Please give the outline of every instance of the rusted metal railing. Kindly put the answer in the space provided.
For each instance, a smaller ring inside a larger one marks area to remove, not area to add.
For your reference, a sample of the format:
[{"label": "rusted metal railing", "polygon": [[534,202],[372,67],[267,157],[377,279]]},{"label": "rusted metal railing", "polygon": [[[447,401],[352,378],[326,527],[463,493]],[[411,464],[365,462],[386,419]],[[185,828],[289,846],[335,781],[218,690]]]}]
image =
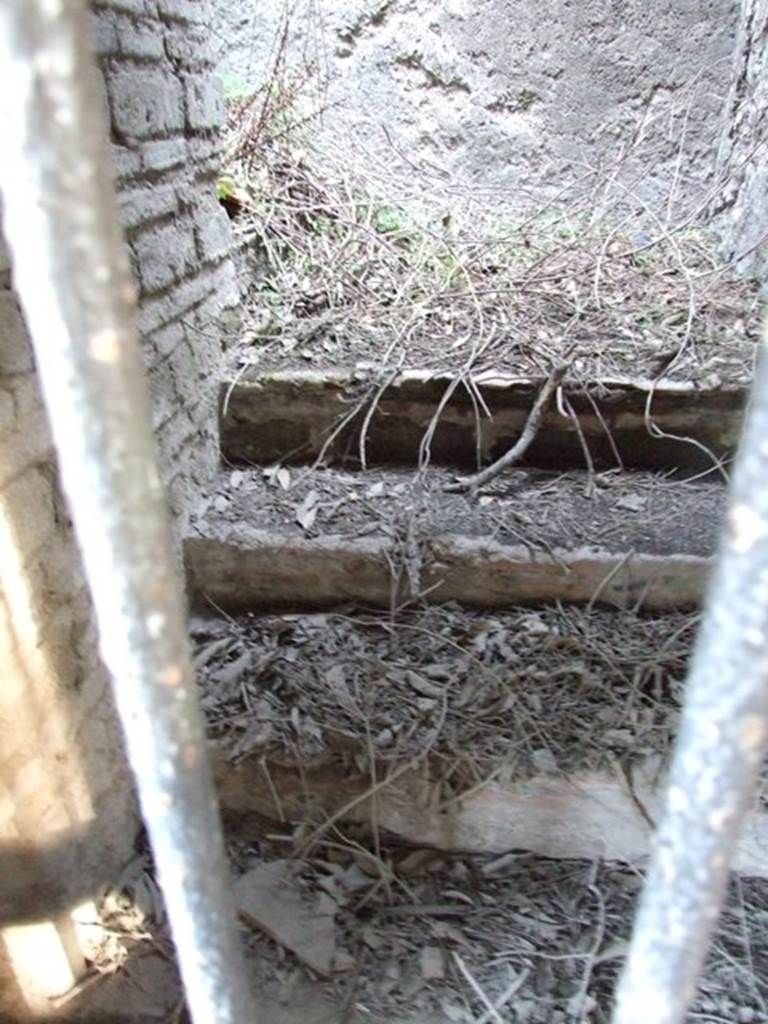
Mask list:
[{"label": "rusted metal railing", "polygon": [[627,966],[618,993],[614,1024],[678,1024],[685,1019],[723,898],[731,859],[765,751],[768,732],[768,366],[762,358],[733,476],[726,528],[687,682],[682,723],[668,785],[666,803],[638,913]]},{"label": "rusted metal railing", "polygon": [[0,0],[0,102],[3,108],[3,151],[0,163],[7,240],[12,253],[15,281],[31,332],[39,374],[67,494],[96,611],[103,657],[109,669],[144,818],[153,848],[192,1018],[198,1024],[243,1024],[253,1019],[238,939],[219,822],[194,688],[180,589],[157,460],[135,326],[135,299],[119,222],[95,68],[89,48],[90,30],[84,0]]}]

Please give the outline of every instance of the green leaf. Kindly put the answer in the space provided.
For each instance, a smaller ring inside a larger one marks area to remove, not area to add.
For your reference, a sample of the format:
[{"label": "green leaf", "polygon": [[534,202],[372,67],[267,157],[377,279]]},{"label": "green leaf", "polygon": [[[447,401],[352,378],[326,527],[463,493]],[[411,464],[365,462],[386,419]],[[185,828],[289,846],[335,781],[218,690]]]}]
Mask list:
[{"label": "green leaf", "polygon": [[233,179],[229,177],[221,177],[216,184],[216,195],[218,200],[234,197],[236,193],[236,185]]},{"label": "green leaf", "polygon": [[391,207],[382,207],[377,211],[374,224],[377,230],[383,233],[395,232],[401,230],[402,226],[402,218],[399,211]]}]

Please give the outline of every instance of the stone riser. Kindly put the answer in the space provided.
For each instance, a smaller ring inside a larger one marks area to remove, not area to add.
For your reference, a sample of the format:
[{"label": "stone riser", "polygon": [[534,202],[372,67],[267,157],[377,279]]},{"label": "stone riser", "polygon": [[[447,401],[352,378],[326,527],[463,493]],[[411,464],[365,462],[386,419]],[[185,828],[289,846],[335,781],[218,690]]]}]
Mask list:
[{"label": "stone riser", "polygon": [[[285,828],[285,824],[327,819],[369,827],[374,813],[379,828],[397,841],[456,854],[503,854],[511,850],[522,850],[553,858],[579,858],[642,863],[649,854],[652,838],[650,822],[657,819],[662,805],[663,785],[656,765],[638,766],[631,791],[620,773],[584,771],[568,775],[543,775],[503,785],[488,781],[443,808],[434,805],[434,780],[426,764],[378,766],[379,777],[393,780],[378,787],[373,807],[370,776],[349,772],[338,762],[320,767],[267,763],[260,755],[233,765],[221,752],[213,752],[214,769],[219,797],[224,811],[236,816],[240,836],[252,832],[254,840],[263,834],[265,821]],[[768,877],[768,867],[764,853],[768,830],[768,814],[756,808],[747,817],[734,859],[734,870],[750,877]],[[324,837],[323,826],[307,831],[307,845]]]},{"label": "stone riser", "polygon": [[[701,600],[712,561],[693,555],[628,555],[582,549],[535,555],[525,548],[458,536],[434,537],[420,574],[418,593],[429,602],[456,601],[467,607],[500,608],[523,604],[562,602],[595,603],[616,607],[661,610],[695,607]],[[417,597],[403,578],[393,578],[391,566],[398,564],[396,548],[385,538],[346,540],[330,537],[309,539],[254,529],[238,538],[190,537],[185,543],[185,559],[193,601],[200,607],[217,607],[226,611],[326,608],[348,603],[387,609]]]},{"label": "stone riser", "polygon": [[[370,409],[378,390],[365,372],[286,371],[247,377],[221,386],[221,439],[223,456],[231,463],[310,462],[323,452],[326,463],[354,466],[361,463],[361,431],[365,432],[365,455],[368,465],[415,465],[424,435],[453,378],[414,370],[401,372],[376,399],[373,414]],[[565,388],[597,469],[617,467],[617,451],[624,468],[700,472],[712,466],[714,459],[730,458],[738,441],[747,394],[744,388],[695,389],[679,383],[653,387],[647,382],[606,381],[585,390],[572,387]],[[472,469],[499,457],[516,442],[542,383],[488,374],[475,377],[472,382],[491,416],[478,412],[477,402],[464,386],[458,386],[444,408],[430,445],[430,460],[435,464]],[[550,468],[584,468],[584,452],[573,420],[551,407],[526,457],[526,464]],[[324,446],[343,418],[353,412],[358,401],[362,407],[325,450]],[[656,436],[649,432],[648,399],[652,390],[651,419]]]}]

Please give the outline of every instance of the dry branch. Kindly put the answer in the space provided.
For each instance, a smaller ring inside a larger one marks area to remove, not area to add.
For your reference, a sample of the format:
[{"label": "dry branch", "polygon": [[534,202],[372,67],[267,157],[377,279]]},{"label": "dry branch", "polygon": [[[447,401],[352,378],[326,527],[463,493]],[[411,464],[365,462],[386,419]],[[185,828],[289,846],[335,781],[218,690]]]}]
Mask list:
[{"label": "dry branch", "polygon": [[538,431],[546,407],[556,389],[562,381],[568,369],[568,364],[561,362],[553,368],[531,409],[519,439],[506,453],[490,466],[472,476],[463,478],[448,486],[446,490],[453,492],[476,492],[478,488],[488,483],[506,469],[520,460],[531,445]]}]

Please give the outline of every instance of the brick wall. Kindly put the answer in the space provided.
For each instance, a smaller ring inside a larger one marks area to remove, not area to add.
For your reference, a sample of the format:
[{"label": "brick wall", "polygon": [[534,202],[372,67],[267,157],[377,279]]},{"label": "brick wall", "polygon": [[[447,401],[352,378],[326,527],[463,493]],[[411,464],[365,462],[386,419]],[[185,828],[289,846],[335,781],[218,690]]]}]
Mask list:
[{"label": "brick wall", "polygon": [[222,94],[211,70],[208,2],[198,0],[94,0],[94,39],[105,81],[122,214],[141,296],[140,324],[165,477],[180,529],[214,470],[218,459],[217,424],[217,379],[227,343],[237,331],[234,267],[229,258],[231,239],[228,219],[216,200],[215,185],[220,163],[219,129],[224,115]]},{"label": "brick wall", "polygon": [[[139,823],[106,675],[98,658],[93,618],[67,511],[59,489],[55,455],[36,380],[33,356],[13,290],[7,253],[0,247],[0,737],[0,1021],[49,1018],[48,998],[63,979],[44,955],[21,965],[14,952],[17,935],[6,926],[62,912],[52,923],[75,977],[84,966],[68,937],[67,907],[115,875],[132,851]],[[140,295],[140,328],[162,466],[179,535],[218,461],[216,383],[228,340],[236,331],[236,297],[228,221],[215,199],[222,103],[207,55],[207,3],[190,0],[96,0],[92,4],[93,36],[102,72],[122,216]]]}]

